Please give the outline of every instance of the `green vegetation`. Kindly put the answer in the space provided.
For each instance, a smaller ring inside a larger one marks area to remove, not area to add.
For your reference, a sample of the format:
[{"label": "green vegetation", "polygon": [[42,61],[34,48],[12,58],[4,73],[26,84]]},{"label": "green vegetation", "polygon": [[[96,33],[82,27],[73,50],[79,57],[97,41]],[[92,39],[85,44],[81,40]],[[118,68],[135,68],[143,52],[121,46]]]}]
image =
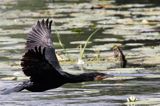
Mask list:
[{"label": "green vegetation", "polygon": [[99,30],[101,29],[97,29],[92,33],[90,34],[86,41],[86,42],[82,48],[81,50],[80,48],[80,58],[82,59],[84,55],[84,52],[86,48],[88,43],[93,35],[95,35],[95,33]]}]

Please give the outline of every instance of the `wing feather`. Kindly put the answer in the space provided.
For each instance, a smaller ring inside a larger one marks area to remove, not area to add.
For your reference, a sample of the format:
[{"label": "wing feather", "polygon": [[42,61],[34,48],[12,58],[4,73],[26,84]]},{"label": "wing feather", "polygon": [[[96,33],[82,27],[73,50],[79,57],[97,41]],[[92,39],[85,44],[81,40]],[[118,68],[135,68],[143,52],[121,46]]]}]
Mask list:
[{"label": "wing feather", "polygon": [[53,46],[53,41],[51,35],[51,27],[52,21],[48,21],[50,20],[48,18],[45,22],[44,18],[42,21],[37,21],[36,25],[33,26],[31,31],[28,33],[27,37],[26,48],[25,46],[26,51],[23,57],[22,58],[21,63],[22,69],[23,71],[26,76],[31,76],[32,80],[34,78],[38,78],[38,79],[42,78],[45,74],[48,76],[53,75],[51,74],[57,75],[61,73],[63,73],[58,61],[57,56],[56,58],[55,50]]},{"label": "wing feather", "polygon": [[32,49],[37,46],[46,47],[53,47],[52,41],[53,42],[51,38],[51,25],[52,21],[49,22],[49,19],[45,20],[47,21],[42,20],[41,23],[39,20],[36,25],[32,27],[32,30],[28,33],[26,45],[26,50]]},{"label": "wing feather", "polygon": [[46,80],[44,79],[48,78],[51,78],[57,76],[61,75],[60,74],[46,59],[45,57],[46,49],[44,48],[39,47],[35,47],[35,49],[28,50],[28,52],[26,52],[21,61],[22,61],[21,63],[22,69],[24,73],[26,76],[30,76],[32,80],[32,81],[37,82],[35,81],[40,81],[40,79]]}]

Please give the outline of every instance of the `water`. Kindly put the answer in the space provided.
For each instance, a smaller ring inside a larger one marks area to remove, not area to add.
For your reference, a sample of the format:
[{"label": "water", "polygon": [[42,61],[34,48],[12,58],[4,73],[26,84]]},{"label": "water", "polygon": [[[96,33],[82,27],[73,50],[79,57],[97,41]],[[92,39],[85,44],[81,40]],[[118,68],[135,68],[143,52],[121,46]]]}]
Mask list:
[{"label": "water", "polygon": [[[67,2],[60,0],[53,1],[49,0],[48,1],[38,0],[1,0],[0,5],[0,75],[0,88],[11,87],[26,79],[21,71],[20,60],[24,52],[24,46],[27,32],[29,31],[31,26],[36,23],[37,20],[50,17],[55,23],[52,27],[52,32],[54,36],[54,43],[55,47],[59,52],[63,51],[60,45],[59,45],[55,30],[57,30],[61,37],[61,40],[64,45],[69,56],[73,58],[74,62],[61,61],[61,64],[64,70],[73,73],[78,73],[86,71],[99,71],[115,75],[115,77],[104,81],[79,83],[77,84],[66,84],[60,88],[38,93],[34,93],[26,91],[23,91],[19,93],[13,93],[9,95],[0,95],[0,105],[5,106],[25,106],[34,106],[38,104],[40,106],[82,106],[91,106],[89,105],[98,106],[148,106],[152,105],[157,106],[160,104],[160,77],[159,73],[160,59],[160,46],[159,48],[160,37],[159,32],[156,30],[159,29],[160,9],[158,2],[154,1],[143,0],[140,4],[135,0],[133,5],[129,1],[121,0],[109,0],[105,1],[91,0],[71,0]],[[78,46],[84,42],[91,33],[95,31],[95,28],[101,28],[91,39],[85,52],[86,60],[86,65],[84,65],[84,70],[80,70],[74,67],[76,63],[75,59],[77,59],[79,55],[79,50]],[[118,67],[116,62],[112,60],[113,55],[112,48],[115,45],[122,45],[125,54],[128,61],[128,66],[124,69]],[[135,96],[138,100],[132,103],[127,102],[127,100],[131,95]],[[15,82],[15,75],[18,71],[18,78]],[[97,9],[99,5],[97,4],[106,4]],[[100,59],[95,58],[100,54]],[[60,56],[65,57],[63,53]],[[125,1],[125,4],[120,4],[124,2]]]}]

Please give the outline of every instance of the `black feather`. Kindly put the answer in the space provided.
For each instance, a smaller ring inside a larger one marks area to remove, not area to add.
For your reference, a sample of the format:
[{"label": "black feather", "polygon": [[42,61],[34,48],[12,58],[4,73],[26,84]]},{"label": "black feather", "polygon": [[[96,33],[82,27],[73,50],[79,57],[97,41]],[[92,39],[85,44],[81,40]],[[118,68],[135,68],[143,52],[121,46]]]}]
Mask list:
[{"label": "black feather", "polygon": [[55,49],[53,47],[51,36],[51,25],[52,21],[48,21],[50,20],[48,18],[45,22],[44,18],[42,21],[38,21],[36,25],[32,27],[32,30],[28,33],[26,45],[26,51],[21,61],[21,63],[22,69],[25,75],[30,76],[32,80],[37,81],[40,79],[46,79],[42,77],[45,75],[48,77],[53,77],[58,75],[58,76],[64,72],[61,72],[61,68],[59,64],[58,60],[55,53]]}]

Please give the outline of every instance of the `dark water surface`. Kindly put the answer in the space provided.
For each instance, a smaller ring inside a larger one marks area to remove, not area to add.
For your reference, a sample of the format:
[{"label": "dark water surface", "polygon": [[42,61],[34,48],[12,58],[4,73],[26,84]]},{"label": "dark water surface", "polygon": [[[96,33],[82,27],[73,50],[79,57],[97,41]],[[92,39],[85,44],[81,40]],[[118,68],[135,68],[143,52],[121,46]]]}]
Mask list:
[{"label": "dark water surface", "polygon": [[[92,57],[96,56],[98,50],[101,58],[106,59],[103,61],[90,62],[84,66],[84,70],[79,70],[73,66],[76,62],[69,63],[61,62],[63,68],[67,71],[77,73],[87,71],[100,71],[115,75],[116,77],[103,81],[95,82],[89,82],[74,84],[67,84],[59,88],[44,92],[36,93],[25,91],[18,93],[13,93],[9,95],[0,95],[0,106],[75,106],[159,106],[160,104],[160,49],[159,45],[160,41],[159,26],[160,28],[160,9],[158,0],[141,0],[141,3],[136,0],[67,0],[69,1],[61,0],[0,0],[0,79],[0,89],[12,87],[16,84],[24,80],[24,76],[21,71],[20,62],[21,57],[24,52],[24,46],[27,32],[29,31],[31,26],[38,20],[48,17],[54,21],[52,28],[52,32],[54,36],[54,44],[57,51],[63,51],[56,36],[56,31],[60,34],[61,40],[69,56],[78,59],[79,55],[79,45],[84,43],[90,34],[94,32],[96,29],[100,28],[96,34],[92,37],[87,47],[85,54],[86,57]],[[128,61],[128,65],[126,69],[118,68],[113,61],[110,61],[110,57],[113,57],[112,48],[115,45],[122,45],[123,49]],[[135,102],[129,103],[126,99],[133,95],[138,100]],[[13,80],[15,76],[18,76],[18,81]]]}]

